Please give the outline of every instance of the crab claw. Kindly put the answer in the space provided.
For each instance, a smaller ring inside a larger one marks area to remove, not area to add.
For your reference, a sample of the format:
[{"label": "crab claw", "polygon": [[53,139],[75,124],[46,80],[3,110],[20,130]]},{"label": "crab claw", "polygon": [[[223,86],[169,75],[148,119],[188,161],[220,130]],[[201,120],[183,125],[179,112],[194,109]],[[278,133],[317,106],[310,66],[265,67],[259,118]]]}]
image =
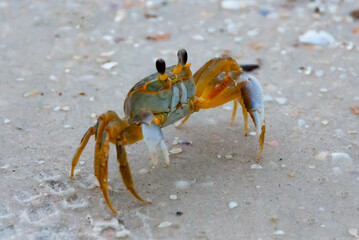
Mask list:
[{"label": "crab claw", "polygon": [[256,131],[259,138],[259,142],[260,146],[257,157],[258,161],[261,157],[263,148],[265,133],[264,105],[263,104],[263,91],[261,86],[258,80],[253,76],[245,74],[247,73],[242,73],[239,78],[245,81],[241,89],[242,101],[242,105],[251,117],[256,127]]}]

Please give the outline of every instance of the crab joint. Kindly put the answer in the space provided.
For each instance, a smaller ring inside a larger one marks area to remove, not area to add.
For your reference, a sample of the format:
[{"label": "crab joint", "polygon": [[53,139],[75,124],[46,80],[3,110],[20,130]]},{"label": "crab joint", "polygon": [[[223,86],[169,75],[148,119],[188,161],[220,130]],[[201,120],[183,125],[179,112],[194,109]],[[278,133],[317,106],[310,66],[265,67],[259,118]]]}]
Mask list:
[{"label": "crab joint", "polygon": [[166,73],[165,73],[161,75],[159,75],[159,79],[163,81],[167,79],[168,77]]},{"label": "crab joint", "polygon": [[180,65],[178,65],[171,71],[175,74],[179,74],[182,70],[183,66],[179,64]]}]

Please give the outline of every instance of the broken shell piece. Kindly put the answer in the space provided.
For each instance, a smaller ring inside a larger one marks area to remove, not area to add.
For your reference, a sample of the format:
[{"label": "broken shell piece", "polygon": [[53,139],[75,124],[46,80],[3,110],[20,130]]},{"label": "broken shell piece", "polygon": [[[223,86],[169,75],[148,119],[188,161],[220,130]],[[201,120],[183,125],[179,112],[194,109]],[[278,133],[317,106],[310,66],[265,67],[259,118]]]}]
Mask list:
[{"label": "broken shell piece", "polygon": [[172,225],[172,223],[168,221],[163,221],[165,222],[161,222],[158,227],[159,228],[163,228],[168,227]]},{"label": "broken shell piece", "polygon": [[261,165],[257,164],[252,164],[250,168],[251,169],[256,169],[254,170],[263,169],[263,168]]},{"label": "broken shell piece", "polygon": [[23,95],[25,97],[35,96],[36,95],[40,93],[36,90],[31,90],[33,91],[28,92]]},{"label": "broken shell piece", "polygon": [[182,153],[182,148],[172,148],[170,151],[171,154],[177,154]]},{"label": "broken shell piece", "polygon": [[285,233],[285,232],[281,230],[278,230],[273,233],[275,235],[284,235]]},{"label": "broken shell piece", "polygon": [[228,205],[230,209],[232,209],[238,207],[238,204],[235,202],[230,202]]},{"label": "broken shell piece", "polygon": [[348,228],[348,233],[352,236],[356,238],[359,238],[358,231],[358,229],[356,228],[350,228],[349,230]]},{"label": "broken shell piece", "polygon": [[282,97],[278,97],[274,99],[278,102],[277,103],[281,104],[281,105],[286,103],[287,101],[287,99]]},{"label": "broken shell piece", "polygon": [[329,121],[328,120],[324,120],[321,122],[324,126],[328,125]]},{"label": "broken shell piece", "polygon": [[317,160],[321,160],[321,161],[325,159],[329,154],[330,153],[326,152],[322,151],[323,152],[318,153],[315,158]]},{"label": "broken shell piece", "polygon": [[126,18],[127,14],[124,10],[118,10],[116,13],[116,15],[114,19],[114,21],[118,23],[122,21]]},{"label": "broken shell piece", "polygon": [[299,41],[303,43],[318,45],[323,45],[334,44],[336,41],[334,37],[330,34],[329,33],[324,31],[308,30],[307,32],[302,35],[299,36]]},{"label": "broken shell piece", "polygon": [[108,63],[104,63],[101,67],[107,70],[109,70],[113,68],[119,64],[116,62],[106,62]]}]

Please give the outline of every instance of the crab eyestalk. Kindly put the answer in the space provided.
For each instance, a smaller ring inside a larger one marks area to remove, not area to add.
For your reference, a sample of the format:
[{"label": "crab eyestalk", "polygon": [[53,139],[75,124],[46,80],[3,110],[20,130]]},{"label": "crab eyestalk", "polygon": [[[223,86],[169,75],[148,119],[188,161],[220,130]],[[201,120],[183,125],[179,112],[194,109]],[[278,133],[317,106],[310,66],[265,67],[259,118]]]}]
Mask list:
[{"label": "crab eyestalk", "polygon": [[178,63],[176,67],[172,70],[173,73],[177,75],[178,74],[182,71],[182,69],[185,65],[187,62],[188,57],[187,52],[185,49],[180,49],[177,54],[178,58]]},{"label": "crab eyestalk", "polygon": [[165,74],[166,69],[166,65],[165,61],[161,58],[159,58],[158,60],[157,58],[156,64],[156,68],[159,74],[160,74],[159,79],[163,81],[167,79],[168,77],[166,73]]},{"label": "crab eyestalk", "polygon": [[178,58],[178,65],[182,65],[183,66],[187,63],[188,55],[186,50],[184,49],[180,49],[177,54]]}]

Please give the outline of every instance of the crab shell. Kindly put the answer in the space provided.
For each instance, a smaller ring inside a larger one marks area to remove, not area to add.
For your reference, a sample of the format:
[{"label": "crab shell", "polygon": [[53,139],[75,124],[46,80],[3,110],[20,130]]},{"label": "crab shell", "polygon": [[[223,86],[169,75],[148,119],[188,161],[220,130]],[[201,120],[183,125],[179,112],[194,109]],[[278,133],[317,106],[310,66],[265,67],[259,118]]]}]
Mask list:
[{"label": "crab shell", "polygon": [[[196,92],[196,87],[190,68],[190,64],[186,64],[178,75],[172,72],[176,65],[166,68],[165,74],[169,77],[165,80],[161,80],[159,73],[152,74],[138,82],[129,92],[125,100],[124,107],[124,112],[130,124],[134,123],[139,124],[144,121],[142,114],[144,112],[151,112],[154,116],[158,115],[162,115],[162,120],[157,124],[161,127],[169,125],[190,114],[193,112],[192,100]],[[180,102],[180,107],[177,106]]]}]

